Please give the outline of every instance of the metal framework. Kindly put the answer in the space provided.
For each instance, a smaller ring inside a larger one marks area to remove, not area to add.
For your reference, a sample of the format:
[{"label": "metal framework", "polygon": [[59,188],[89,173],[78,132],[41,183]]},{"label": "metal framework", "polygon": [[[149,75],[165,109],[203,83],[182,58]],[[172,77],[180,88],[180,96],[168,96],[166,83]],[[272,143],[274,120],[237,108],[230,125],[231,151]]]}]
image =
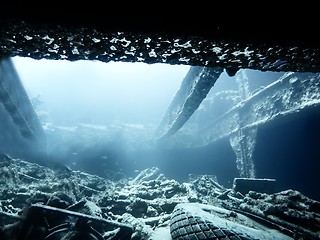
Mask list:
[{"label": "metal framework", "polygon": [[[241,177],[246,177],[255,178],[255,169],[252,157],[255,146],[257,133],[260,126],[272,121],[285,117],[291,114],[297,114],[304,110],[320,106],[320,77],[319,73],[301,73],[287,72],[281,77],[270,84],[253,93],[245,93],[248,89],[240,89],[239,92],[241,101],[221,115],[207,121],[208,124],[204,126],[202,122],[194,123],[199,126],[195,132],[189,131],[194,135],[187,138],[177,134],[171,138],[166,138],[165,144],[170,147],[178,145],[188,147],[199,147],[208,145],[222,138],[229,138],[230,144],[236,155],[236,159],[237,167]],[[173,127],[177,118],[182,117],[183,108],[177,111],[179,105],[173,101],[171,105],[177,106],[174,108],[169,108],[169,113],[165,116],[177,116],[171,120],[171,127],[168,132],[178,129]],[[188,95],[188,101],[198,102],[199,98]],[[247,87],[244,81],[238,85],[242,88]],[[216,76],[211,76],[213,82],[217,81]],[[239,71],[238,78],[244,78]],[[182,132],[190,126],[190,124],[181,130]],[[179,125],[180,129],[183,126]]]}]

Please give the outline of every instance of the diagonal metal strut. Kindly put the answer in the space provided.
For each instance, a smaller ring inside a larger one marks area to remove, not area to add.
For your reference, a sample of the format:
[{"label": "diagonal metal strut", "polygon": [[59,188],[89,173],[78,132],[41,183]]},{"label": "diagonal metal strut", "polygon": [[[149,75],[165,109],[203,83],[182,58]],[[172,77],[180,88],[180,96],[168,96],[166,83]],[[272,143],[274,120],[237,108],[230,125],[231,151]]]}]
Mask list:
[{"label": "diagonal metal strut", "polygon": [[11,117],[14,124],[19,130],[23,137],[32,139],[41,138],[44,136],[44,132],[40,122],[30,100],[18,75],[11,59],[7,58],[0,61],[0,103],[2,103],[7,112],[7,114]]},{"label": "diagonal metal strut", "polygon": [[46,138],[44,130],[30,99],[21,81],[11,58],[5,58],[0,60],[0,118],[1,122],[0,129],[0,152],[4,152],[17,157],[26,157],[35,154],[41,154],[41,156],[45,156],[46,152]]},{"label": "diagonal metal strut", "polygon": [[179,90],[177,92],[168,108],[166,113],[163,118],[159,126],[157,133],[161,138],[167,137],[172,135],[178,131],[192,115],[199,106],[203,99],[204,99],[223,71],[223,68],[210,68],[206,67],[192,66],[183,80]]}]

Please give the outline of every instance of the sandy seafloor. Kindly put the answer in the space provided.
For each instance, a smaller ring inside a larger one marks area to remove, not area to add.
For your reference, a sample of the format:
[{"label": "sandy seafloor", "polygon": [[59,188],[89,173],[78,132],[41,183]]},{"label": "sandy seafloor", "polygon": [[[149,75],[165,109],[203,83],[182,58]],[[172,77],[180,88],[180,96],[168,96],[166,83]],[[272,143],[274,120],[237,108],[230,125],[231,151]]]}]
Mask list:
[{"label": "sandy seafloor", "polygon": [[[320,239],[320,203],[303,195],[294,189],[290,189],[272,194],[261,193],[252,191],[244,195],[222,186],[212,176],[206,175],[197,176],[186,182],[180,183],[174,179],[168,179],[159,168],[148,168],[140,172],[133,178],[123,178],[116,180],[109,179],[79,171],[72,170],[64,165],[56,164],[41,165],[2,155],[0,161],[0,214],[1,240],[29,240],[34,233],[39,240],[45,239],[48,229],[61,224],[76,222],[79,216],[92,216],[93,220],[87,221],[106,239],[196,239],[191,236],[184,236],[172,235],[173,213],[178,206],[190,216],[207,221],[212,221],[217,227],[226,228],[233,224],[232,231],[248,233],[249,237],[240,239]],[[115,237],[117,233],[123,231],[122,224],[128,227],[133,231],[125,238]],[[38,209],[37,214],[31,213],[31,209]],[[36,218],[45,219],[46,225],[42,222]],[[203,211],[199,211],[204,206],[209,209]],[[53,209],[57,209],[62,212],[56,213]],[[71,212],[76,215],[67,215]]]}]

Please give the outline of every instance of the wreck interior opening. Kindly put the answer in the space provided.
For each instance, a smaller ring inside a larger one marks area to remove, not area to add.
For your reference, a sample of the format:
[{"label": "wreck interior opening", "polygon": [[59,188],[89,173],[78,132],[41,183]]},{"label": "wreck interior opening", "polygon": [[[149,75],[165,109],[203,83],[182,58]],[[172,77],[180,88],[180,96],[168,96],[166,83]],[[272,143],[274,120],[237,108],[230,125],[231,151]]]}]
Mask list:
[{"label": "wreck interior opening", "polygon": [[[196,24],[191,27],[191,37],[180,30],[178,36],[172,33],[178,29],[171,25],[170,34],[162,34],[164,29],[132,34],[132,32],[120,31],[116,28],[95,30],[90,23],[80,30],[75,26],[70,29],[64,25],[56,27],[52,18],[49,27],[38,25],[36,20],[1,25],[1,52],[3,56],[13,56],[30,57],[36,59],[68,60],[72,61],[81,60],[89,61],[95,59],[102,62],[117,61],[135,62],[140,61],[150,64],[161,62],[177,65],[185,64],[195,67],[196,77],[202,74],[215,74],[196,67],[218,68],[216,81],[212,87],[206,87],[211,90],[198,107],[194,107],[195,112],[183,119],[181,128],[175,127],[172,131],[178,130],[167,138],[158,139],[157,151],[148,148],[141,151],[127,154],[127,161],[120,168],[139,169],[139,166],[132,166],[137,158],[141,160],[141,168],[158,164],[171,176],[176,173],[173,166],[178,166],[181,178],[186,177],[189,173],[200,174],[204,173],[204,168],[218,177],[223,185],[230,186],[233,178],[237,176],[276,178],[279,188],[295,188],[312,197],[320,199],[319,193],[314,189],[319,189],[319,181],[316,173],[319,141],[315,123],[318,119],[318,80],[319,50],[304,39],[301,49],[295,45],[295,38],[297,34],[292,31],[282,31],[281,45],[273,44],[273,36],[280,36],[261,30],[247,34],[251,29],[243,34],[244,27],[226,38],[222,37],[224,29],[228,32],[228,26],[210,26],[211,34],[205,32],[204,37],[196,38],[199,31],[195,31]],[[228,86],[232,97],[219,87],[221,80],[220,75],[229,79]],[[215,104],[225,107],[225,110],[232,105],[238,109],[222,112],[218,119],[214,119],[217,115]],[[101,162],[95,165],[106,164],[107,155],[96,152]],[[244,126],[244,131],[234,131],[240,128],[238,110],[244,113],[241,118],[241,124],[250,123]],[[281,171],[292,172],[291,179],[282,179]],[[309,129],[301,139],[302,132],[285,129]],[[175,118],[179,108],[178,103],[170,114]],[[249,74],[261,71],[258,79]],[[296,154],[285,154],[292,149],[296,149]],[[3,142],[9,141],[3,130]],[[120,167],[109,164],[108,168],[119,169]],[[91,161],[87,161],[87,170],[92,167]],[[182,31],[187,31],[189,26],[185,24]],[[61,18],[59,24],[69,20]],[[258,43],[268,37],[268,42]],[[257,96],[264,96],[262,103]],[[262,38],[251,39],[260,34]],[[235,93],[239,86],[242,92]],[[306,114],[305,109],[314,109]],[[268,170],[261,172],[261,166]],[[119,159],[123,157],[120,150]],[[215,90],[221,90],[218,95]],[[234,103],[244,103],[238,106]],[[256,115],[256,119],[249,118]],[[267,75],[273,77],[263,78]],[[304,29],[306,36],[308,31]],[[289,167],[295,165],[295,169]],[[303,187],[299,186],[303,181]],[[289,114],[291,109],[293,114]],[[270,86],[264,89],[260,88]]]},{"label": "wreck interior opening", "polygon": [[3,2],[0,21],[0,239],[10,240],[59,239],[139,239],[143,240],[218,239],[319,239],[320,233],[319,129],[320,115],[320,36],[318,32],[318,7],[314,4],[273,4],[269,2],[249,3],[183,3],[175,5],[163,3],[145,4],[119,2],[119,6],[93,2],[69,5],[52,2],[46,5],[28,1],[20,4]]},{"label": "wreck interior opening", "polygon": [[[120,63],[117,71],[117,62],[109,63],[95,63],[91,61],[78,61],[79,65],[67,61],[57,61],[57,65],[49,70],[37,60],[13,58],[14,64],[44,129],[46,141],[46,161],[60,162],[75,170],[81,170],[104,177],[114,171],[129,176],[148,167],[158,166],[167,176],[174,176],[177,180],[184,181],[192,175],[211,174],[217,177],[224,186],[231,187],[234,177],[276,178],[278,190],[293,187],[314,198],[320,198],[314,190],[317,182],[317,165],[319,140],[316,123],[319,118],[317,74],[303,73],[304,74],[241,69],[232,77],[224,70],[194,112],[178,131],[168,137],[161,138],[157,130],[177,92],[192,67],[185,65],[164,65],[155,71],[157,64],[150,65],[141,63],[145,66],[139,72],[139,63]],[[115,69],[115,74],[126,73],[127,82],[111,88],[122,80],[116,78],[107,85],[95,85],[93,81],[84,78],[98,77],[99,68],[86,67],[86,63],[102,64],[107,70],[101,72],[105,79],[109,72]],[[67,74],[73,68],[79,75]],[[130,70],[135,69],[138,73],[138,79]],[[282,178],[282,171],[288,172],[286,178]],[[118,98],[110,99],[110,94],[115,94]],[[139,82],[146,74],[148,80]],[[122,108],[118,111],[109,109],[113,107]],[[52,64],[56,61],[49,60],[46,64]],[[288,157],[291,165],[296,167],[288,167]],[[41,88],[46,91],[38,95]],[[90,100],[99,95],[95,102]],[[35,161],[34,155],[28,160]],[[63,74],[54,76],[57,71]],[[156,103],[156,99],[165,103]],[[22,153],[22,158],[29,155]],[[307,112],[307,108],[315,109]],[[33,86],[28,81],[34,81]],[[289,105],[294,101],[296,105]],[[283,89],[292,89],[287,92]],[[140,97],[140,102],[135,99]]]}]

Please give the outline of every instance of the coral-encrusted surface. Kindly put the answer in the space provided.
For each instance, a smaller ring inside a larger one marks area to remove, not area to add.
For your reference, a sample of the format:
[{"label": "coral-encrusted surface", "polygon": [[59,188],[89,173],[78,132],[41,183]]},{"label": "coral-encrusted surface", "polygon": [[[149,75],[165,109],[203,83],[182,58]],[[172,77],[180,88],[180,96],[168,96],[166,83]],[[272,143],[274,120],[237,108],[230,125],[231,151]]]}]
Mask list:
[{"label": "coral-encrusted surface", "polygon": [[[261,27],[253,28],[251,34],[252,40],[248,36],[248,32],[244,32],[248,25],[238,33],[239,29],[230,29],[224,33],[231,37],[218,37],[219,33],[212,25],[212,14],[210,14],[210,26],[204,34],[200,34],[190,31],[192,25],[185,24],[185,29],[179,29],[179,25],[169,31],[169,28],[175,25],[170,22],[163,25],[165,29],[158,29],[151,24],[151,29],[141,29],[137,31],[132,31],[138,26],[146,25],[149,20],[142,23],[134,24],[134,18],[127,22],[133,21],[131,25],[126,23],[127,27],[114,28],[104,19],[99,23],[103,25],[102,29],[97,26],[97,22],[93,24],[71,24],[75,21],[70,15],[72,11],[68,11],[66,19],[62,19],[60,13],[54,16],[54,22],[43,19],[36,19],[40,12],[34,13],[35,20],[16,18],[11,10],[9,18],[4,18],[0,25],[0,58],[18,56],[39,59],[54,59],[59,60],[63,59],[72,61],[81,60],[90,60],[106,62],[114,61],[154,63],[179,64],[194,66],[219,67],[226,69],[232,74],[239,69],[247,68],[264,71],[319,72],[319,60],[320,50],[314,34],[309,37],[313,40],[311,45],[307,44],[309,38],[300,34],[297,27],[294,31],[286,31],[281,24],[281,32],[286,34],[287,41],[274,41],[281,35],[273,33],[270,41],[264,41],[268,38],[267,29]],[[259,29],[264,33],[263,39],[257,39]],[[303,40],[298,44],[294,43],[298,36]],[[204,25],[204,22],[196,29],[197,33]],[[86,17],[85,22],[89,23],[90,17]],[[293,38],[289,41],[289,34],[293,34]],[[272,28],[276,28],[276,24],[272,24]],[[47,9],[43,12],[47,14]],[[237,23],[242,17],[237,19]],[[184,18],[182,22],[188,20]]]},{"label": "coral-encrusted surface", "polygon": [[85,214],[133,226],[133,233],[130,239],[171,239],[169,228],[170,216],[176,205],[180,203],[200,203],[224,208],[245,215],[271,227],[282,231],[293,236],[301,236],[305,239],[320,239],[320,203],[306,197],[294,190],[289,190],[273,194],[266,194],[251,191],[244,196],[218,184],[213,176],[206,175],[190,178],[190,182],[180,183],[173,179],[167,179],[158,168],[149,168],[141,172],[134,178],[125,178],[115,181],[78,171],[74,171],[64,166],[50,163],[43,165],[36,164],[2,155],[0,161],[0,224],[1,230],[0,235],[8,239],[18,239],[16,235],[17,231],[12,231],[24,217],[29,205],[38,203],[62,209],[74,209]]}]

